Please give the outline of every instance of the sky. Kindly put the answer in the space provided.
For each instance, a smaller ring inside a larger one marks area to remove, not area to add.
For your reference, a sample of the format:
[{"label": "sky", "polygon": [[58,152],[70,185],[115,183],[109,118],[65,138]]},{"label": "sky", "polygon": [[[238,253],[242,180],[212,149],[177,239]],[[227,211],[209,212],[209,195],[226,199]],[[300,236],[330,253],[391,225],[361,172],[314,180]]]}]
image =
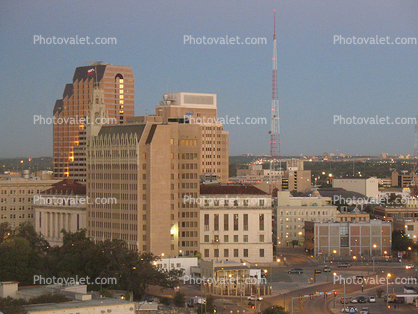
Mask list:
[{"label": "sky", "polygon": [[[278,90],[280,109],[281,155],[318,155],[324,152],[350,155],[413,154],[415,137],[413,120],[406,125],[396,124],[396,118],[413,118],[417,115],[418,83],[417,44],[370,44],[371,38],[393,42],[398,37],[418,40],[418,2],[414,0],[395,1],[348,1],[344,0],[322,1],[252,1],[248,0],[176,1],[107,1],[17,1],[0,1],[0,66],[2,77],[0,88],[0,158],[52,156],[52,125],[34,124],[34,116],[51,117],[56,99],[61,99],[65,84],[71,83],[75,68],[94,61],[131,66],[135,77],[135,115],[153,114],[164,93],[171,92],[196,92],[217,94],[219,118],[259,118],[260,124],[225,124],[223,128],[229,132],[230,156],[244,153],[270,154],[269,138],[272,85],[273,19],[275,9],[278,59]],[[41,44],[33,41],[41,36],[45,38],[97,37],[116,38],[118,44],[100,45]],[[188,35],[198,40],[203,37],[221,40],[226,37],[265,38],[259,45],[193,44],[184,42]],[[371,124],[376,117],[385,119],[385,124]],[[349,124],[353,116],[364,124]],[[356,44],[351,42],[354,35],[357,39]]]}]

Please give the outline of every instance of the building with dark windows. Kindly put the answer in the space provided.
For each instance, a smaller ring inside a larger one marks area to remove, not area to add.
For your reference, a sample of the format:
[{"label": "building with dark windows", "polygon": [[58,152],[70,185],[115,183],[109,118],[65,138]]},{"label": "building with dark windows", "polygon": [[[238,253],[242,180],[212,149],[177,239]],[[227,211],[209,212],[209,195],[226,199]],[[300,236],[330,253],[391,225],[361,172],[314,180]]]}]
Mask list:
[{"label": "building with dark windows", "polygon": [[200,190],[200,198],[197,200],[190,200],[200,203],[200,248],[202,255],[202,259],[209,261],[238,261],[243,260],[252,263],[267,263],[273,261],[272,224],[272,199],[269,194],[253,186],[241,186],[201,185]]}]

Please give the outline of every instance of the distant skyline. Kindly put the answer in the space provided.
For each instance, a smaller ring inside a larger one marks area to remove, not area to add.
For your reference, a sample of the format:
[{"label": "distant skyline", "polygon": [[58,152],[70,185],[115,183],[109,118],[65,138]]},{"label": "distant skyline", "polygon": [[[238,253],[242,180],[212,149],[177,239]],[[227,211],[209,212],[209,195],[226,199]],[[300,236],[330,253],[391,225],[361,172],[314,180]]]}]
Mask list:
[{"label": "distant skyline", "polygon": [[[266,118],[267,124],[253,125],[224,124],[224,129],[230,132],[229,148],[230,155],[253,154],[269,154],[269,132],[270,124],[273,15],[276,9],[276,24],[281,135],[281,150],[283,156],[320,155],[324,152],[350,155],[413,154],[414,142],[414,125],[378,124],[370,125],[334,124],[335,116],[343,118],[362,117],[363,121],[376,117],[389,117],[392,123],[397,118],[413,118],[418,114],[417,105],[418,93],[417,82],[418,64],[416,60],[418,45],[359,44],[358,39],[370,42],[372,38],[418,38],[418,3],[414,1],[372,1],[352,2],[337,0],[330,3],[306,1],[214,1],[208,2],[186,1],[100,1],[73,1],[69,2],[35,1],[1,2],[0,7],[0,63],[3,74],[3,82],[0,87],[2,113],[0,127],[0,158],[52,156],[52,125],[33,125],[34,114],[50,118],[56,99],[61,99],[65,84],[71,83],[75,68],[96,61],[131,66],[135,77],[135,115],[153,114],[163,94],[170,92],[197,92],[218,94],[218,117]],[[116,38],[118,44],[108,45],[33,44],[40,36],[47,38],[95,37]],[[258,45],[214,44],[209,45],[184,43],[185,39],[204,37],[214,40],[222,38],[267,38]],[[346,44],[334,43],[335,38],[346,40]],[[355,35],[357,43],[348,43]]]}]

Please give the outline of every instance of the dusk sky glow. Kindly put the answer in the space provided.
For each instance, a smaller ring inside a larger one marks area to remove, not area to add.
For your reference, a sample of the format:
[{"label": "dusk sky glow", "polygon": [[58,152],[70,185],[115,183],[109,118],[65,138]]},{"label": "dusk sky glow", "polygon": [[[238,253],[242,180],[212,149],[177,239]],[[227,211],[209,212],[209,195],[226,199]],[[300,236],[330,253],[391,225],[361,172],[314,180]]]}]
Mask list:
[{"label": "dusk sky glow", "polygon": [[[272,84],[273,14],[276,9],[276,28],[278,59],[278,73],[282,155],[318,155],[323,153],[375,155],[385,152],[391,154],[413,154],[414,142],[414,125],[379,124],[375,125],[334,124],[335,116],[372,118],[389,117],[392,123],[397,117],[405,118],[417,116],[418,80],[417,44],[334,44],[335,35],[341,38],[389,38],[392,43],[397,38],[418,38],[418,1],[237,1],[106,1],[3,1],[0,5],[0,62],[3,78],[0,88],[2,111],[0,129],[0,158],[52,156],[52,125],[33,124],[34,114],[51,118],[55,100],[61,98],[66,83],[71,83],[75,68],[99,60],[113,64],[131,66],[135,77],[135,115],[153,114],[163,94],[170,92],[197,92],[218,94],[218,117],[266,118],[268,124],[248,125],[223,125],[229,133],[230,156],[245,153],[268,154]],[[117,45],[72,45],[34,44],[35,35],[45,37],[112,37],[117,39]],[[213,38],[266,38],[268,43],[259,45],[213,44],[209,45],[184,43],[185,36]]]}]

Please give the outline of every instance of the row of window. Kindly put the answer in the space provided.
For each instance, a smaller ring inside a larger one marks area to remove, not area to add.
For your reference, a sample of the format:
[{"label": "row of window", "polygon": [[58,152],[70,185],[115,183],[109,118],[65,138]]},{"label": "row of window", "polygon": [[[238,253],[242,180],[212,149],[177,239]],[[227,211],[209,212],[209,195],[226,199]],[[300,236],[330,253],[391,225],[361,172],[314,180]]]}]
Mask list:
[{"label": "row of window", "polygon": [[0,191],[0,195],[31,195],[35,194],[35,191],[36,191],[36,194],[38,194],[42,191],[41,190],[21,190],[11,190],[3,189],[1,190]]},{"label": "row of window", "polygon": [[[16,207],[14,206],[10,206],[9,208],[6,206],[0,206],[0,210],[3,211],[7,211],[9,209],[11,211],[15,211],[16,209]],[[18,210],[21,211],[21,210],[25,210],[25,206],[19,206]],[[29,210],[33,210],[33,206],[28,206],[27,209]]]},{"label": "row of window", "polygon": [[[259,241],[260,243],[264,243],[265,242],[265,238],[264,234],[260,234],[259,237]],[[220,243],[220,239],[219,235],[214,235],[213,242],[216,243]],[[238,243],[239,241],[239,235],[233,235],[233,241],[234,243]],[[244,243],[248,243],[249,241],[248,235],[242,235],[243,237],[242,239]],[[224,235],[223,238],[223,242],[225,243],[229,243],[229,235]],[[205,243],[209,243],[210,242],[210,238],[209,235],[204,235],[204,241]]]},{"label": "row of window", "polygon": [[[240,214],[231,214],[232,218],[232,224],[234,232],[239,230],[239,226]],[[219,214],[213,214],[213,231],[219,231],[220,219]],[[228,232],[230,223],[229,214],[223,214],[223,230]],[[246,231],[248,230],[249,221],[248,218],[248,214],[243,214],[242,216],[243,226],[243,230]],[[264,231],[264,214],[259,214],[258,224],[260,231]],[[209,224],[210,226],[209,218],[209,214],[204,214],[204,230],[209,232]]]},{"label": "row of window", "polygon": [[[226,258],[230,257],[230,249],[224,249],[223,252],[223,257]],[[239,254],[239,249],[233,249],[233,257],[240,257]],[[219,253],[219,249],[214,249],[213,255],[216,259],[216,257],[220,257]],[[264,249],[259,249],[259,257],[265,257],[265,253]],[[209,249],[205,249],[204,252],[204,257],[210,257],[210,251]],[[242,252],[242,256],[244,257],[248,257],[248,249],[243,249]]]},{"label": "row of window", "polygon": [[[10,214],[9,217],[9,219],[16,219],[16,214]],[[25,214],[19,214],[18,217],[19,219],[23,219],[25,218]],[[7,219],[7,215],[3,214],[1,216],[0,214],[0,219]],[[34,217],[33,214],[27,214],[26,218],[32,218]]]},{"label": "row of window", "polygon": [[[220,202],[221,203],[219,199],[205,199],[204,202],[204,206],[220,206]],[[243,207],[244,206],[248,207],[250,203],[250,199],[245,199],[241,202],[238,201],[240,200],[235,199],[232,203],[235,207],[240,205],[240,202]],[[251,199],[251,205],[265,206],[265,199],[259,199],[258,201],[255,199]],[[222,201],[224,207],[226,207],[230,206],[231,202],[230,201],[229,199],[226,199]]]}]

